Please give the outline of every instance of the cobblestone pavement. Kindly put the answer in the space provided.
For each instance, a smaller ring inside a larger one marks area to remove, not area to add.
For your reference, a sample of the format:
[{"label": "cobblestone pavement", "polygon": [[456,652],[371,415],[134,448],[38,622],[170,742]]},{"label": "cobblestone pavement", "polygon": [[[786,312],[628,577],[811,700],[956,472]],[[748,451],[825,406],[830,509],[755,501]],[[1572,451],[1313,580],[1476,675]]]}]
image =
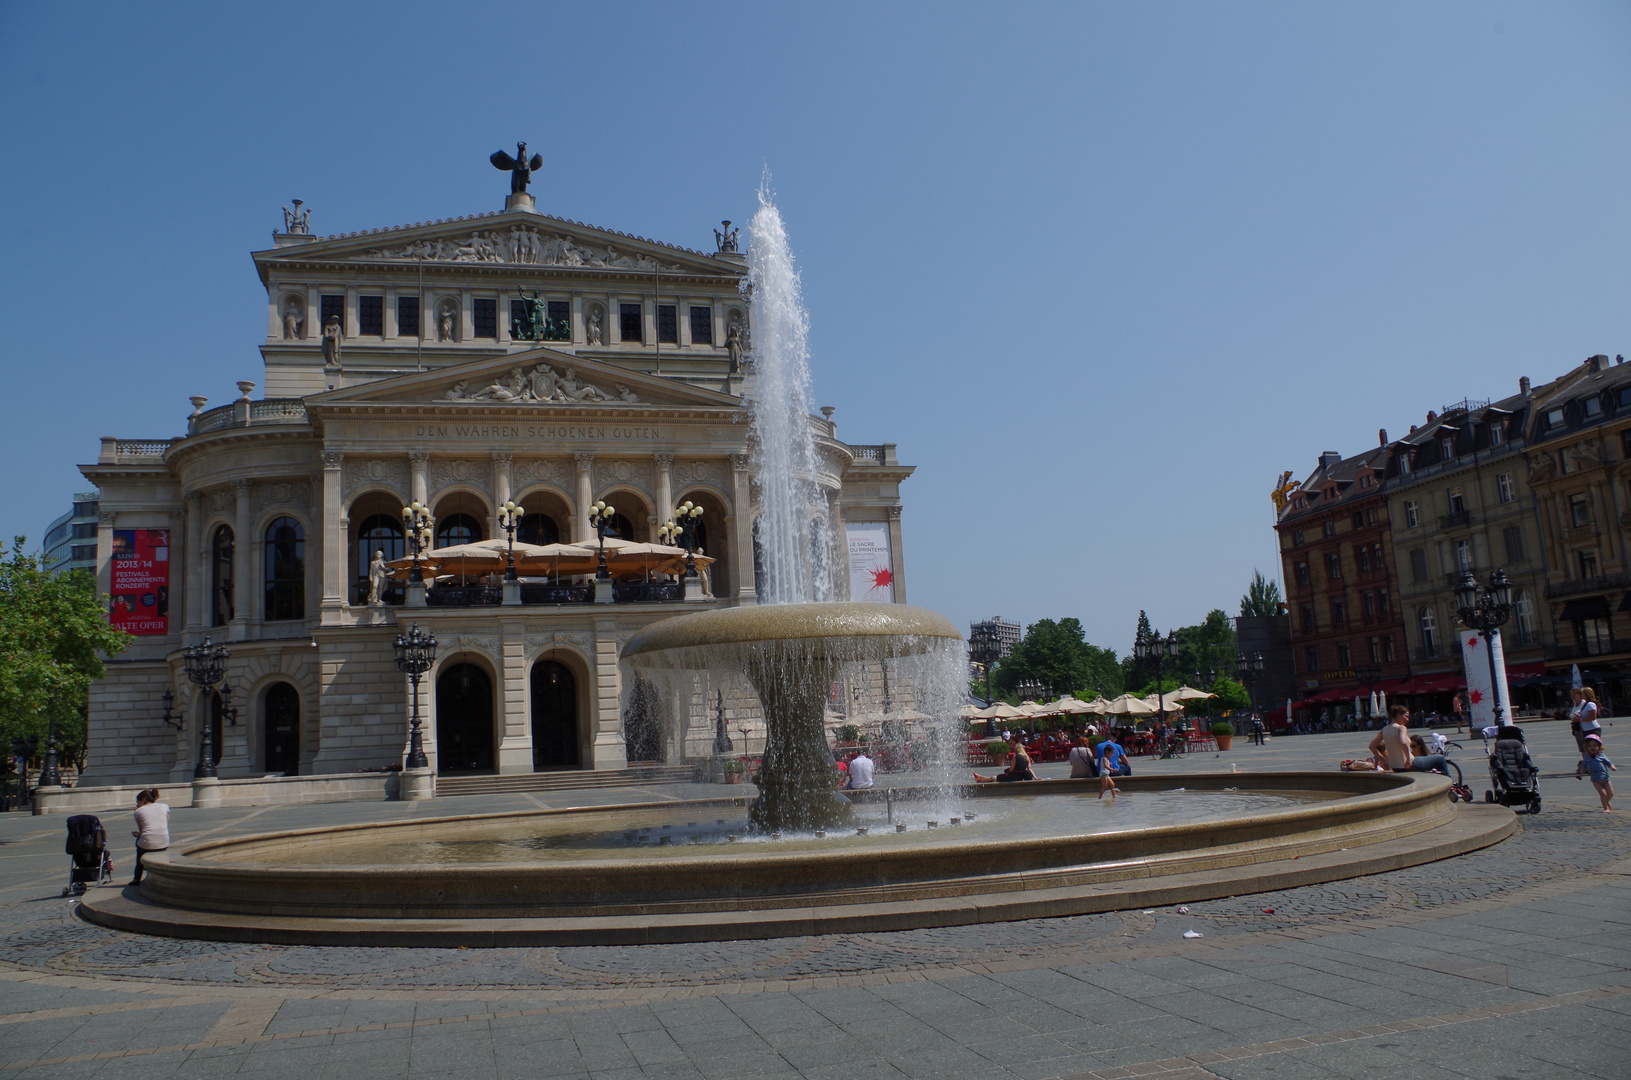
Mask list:
[{"label": "cobblestone pavement", "polygon": [[[1631,832],[1622,813],[1603,815],[1586,783],[1543,780],[1547,809],[1502,845],[1439,863],[1341,882],[1163,909],[917,931],[685,945],[477,950],[291,947],[183,941],[112,932],[79,921],[63,898],[62,819],[0,814],[0,1080],[9,1077],[338,1077],[705,1077],[1198,1078],[1317,1077],[1628,1077],[1631,1067]],[[538,797],[507,796],[420,804],[346,804],[268,809],[176,810],[177,841],[294,826],[537,805]],[[1364,735],[1286,738],[1221,756],[1244,770],[1325,767],[1363,747]],[[1530,736],[1544,773],[1572,772],[1573,746],[1561,725],[1536,725]],[[712,794],[718,790],[680,784],[660,791],[549,793],[553,806]],[[1143,771],[1178,775],[1219,767],[1213,755],[1143,765]],[[1481,751],[1470,742],[1456,757],[1481,778]],[[118,836],[123,815],[102,815]]]}]

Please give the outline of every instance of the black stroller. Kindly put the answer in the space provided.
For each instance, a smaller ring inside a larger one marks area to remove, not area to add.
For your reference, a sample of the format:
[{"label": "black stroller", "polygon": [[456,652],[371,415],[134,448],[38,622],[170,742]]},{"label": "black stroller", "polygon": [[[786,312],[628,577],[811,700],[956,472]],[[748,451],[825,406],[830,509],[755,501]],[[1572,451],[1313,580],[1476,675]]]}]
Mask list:
[{"label": "black stroller", "polygon": [[66,820],[67,836],[65,851],[71,857],[69,885],[62,892],[63,896],[82,895],[90,884],[99,884],[113,881],[113,868],[111,856],[108,851],[105,830],[95,815],[73,815]]},{"label": "black stroller", "polygon": [[1527,813],[1538,814],[1541,809],[1541,796],[1538,789],[1538,770],[1528,753],[1522,730],[1515,726],[1502,726],[1497,730],[1493,747],[1489,752],[1489,764],[1492,788],[1485,793],[1485,803],[1497,803],[1509,807],[1524,807]]}]

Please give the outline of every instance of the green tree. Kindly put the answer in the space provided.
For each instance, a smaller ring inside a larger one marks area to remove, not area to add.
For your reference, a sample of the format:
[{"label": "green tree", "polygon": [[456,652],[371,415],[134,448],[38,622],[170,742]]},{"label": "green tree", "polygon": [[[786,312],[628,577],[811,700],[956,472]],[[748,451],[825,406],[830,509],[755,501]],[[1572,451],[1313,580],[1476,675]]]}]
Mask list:
[{"label": "green tree", "polygon": [[1177,657],[1163,666],[1163,671],[1172,670],[1186,680],[1192,680],[1197,687],[1208,678],[1208,672],[1224,673],[1233,671],[1238,652],[1236,631],[1231,620],[1222,609],[1212,609],[1199,624],[1176,629]]},{"label": "green tree", "polygon": [[1058,621],[1043,619],[1027,627],[1026,634],[1009,655],[997,664],[992,675],[994,691],[1002,695],[1012,694],[1021,681],[1032,679],[1051,687],[1059,695],[1070,691],[1085,699],[1099,693],[1111,697],[1121,693],[1123,684],[1119,663],[1114,650],[1093,646],[1085,640],[1085,632],[1078,619],[1068,617]]},{"label": "green tree", "polygon": [[9,749],[12,738],[37,736],[43,752],[50,720],[55,719],[58,740],[68,761],[83,762],[89,684],[104,674],[102,655],[114,656],[130,645],[131,637],[109,625],[105,596],[97,596],[95,577],[86,569],[58,575],[43,570],[40,558],[24,553],[25,538],[18,536],[8,559],[0,560],[0,745]]},{"label": "green tree", "polygon": [[1254,575],[1246,593],[1241,597],[1239,614],[1243,617],[1268,617],[1280,614],[1283,599],[1277,582],[1266,580],[1260,571],[1254,569]]},{"label": "green tree", "polygon": [[1249,693],[1246,687],[1232,679],[1221,676],[1205,689],[1218,696],[1210,700],[1214,713],[1230,710],[1250,709],[1251,705]]}]

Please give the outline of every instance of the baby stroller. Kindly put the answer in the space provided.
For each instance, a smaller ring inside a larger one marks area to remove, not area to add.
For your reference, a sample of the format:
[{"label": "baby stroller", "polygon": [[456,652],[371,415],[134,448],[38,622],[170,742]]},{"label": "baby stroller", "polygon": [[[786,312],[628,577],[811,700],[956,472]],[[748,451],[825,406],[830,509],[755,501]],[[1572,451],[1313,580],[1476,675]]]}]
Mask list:
[{"label": "baby stroller", "polygon": [[113,881],[113,865],[107,846],[105,830],[95,815],[73,815],[66,820],[67,836],[65,851],[71,858],[69,885],[62,891],[63,896],[82,895],[90,884],[99,884]]},{"label": "baby stroller", "polygon": [[1486,790],[1485,801],[1509,807],[1524,807],[1527,813],[1538,814],[1541,809],[1541,796],[1538,789],[1538,770],[1529,755],[1521,728],[1514,726],[1502,726],[1497,730],[1493,747],[1489,752],[1489,764],[1492,789]]}]

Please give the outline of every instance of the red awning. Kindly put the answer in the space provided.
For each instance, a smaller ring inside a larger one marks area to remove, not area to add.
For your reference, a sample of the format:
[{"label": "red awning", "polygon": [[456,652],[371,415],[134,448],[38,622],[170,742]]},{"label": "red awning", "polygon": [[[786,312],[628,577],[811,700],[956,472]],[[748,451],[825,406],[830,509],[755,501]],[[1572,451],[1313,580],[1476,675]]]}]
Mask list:
[{"label": "red awning", "polygon": [[1450,692],[1466,685],[1463,675],[1455,673],[1444,673],[1416,677],[1408,680],[1389,692],[1390,696],[1400,694],[1406,695]]}]

